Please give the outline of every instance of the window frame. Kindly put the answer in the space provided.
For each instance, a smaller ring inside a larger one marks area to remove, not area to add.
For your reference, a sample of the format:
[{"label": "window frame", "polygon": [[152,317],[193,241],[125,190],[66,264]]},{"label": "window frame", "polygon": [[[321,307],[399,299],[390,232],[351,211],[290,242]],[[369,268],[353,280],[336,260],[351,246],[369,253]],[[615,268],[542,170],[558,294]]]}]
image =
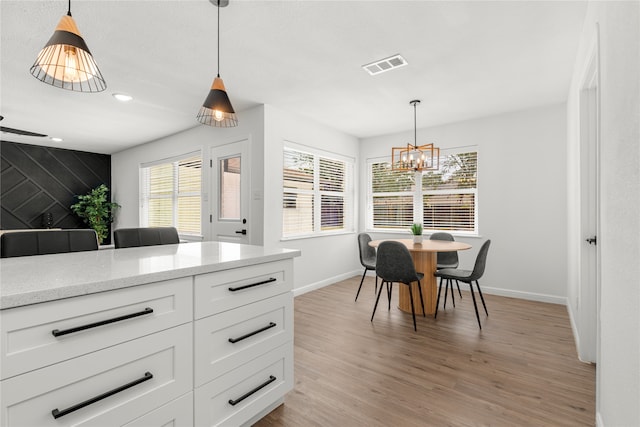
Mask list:
[{"label": "window frame", "polygon": [[[154,199],[171,199],[172,209],[172,226],[177,229],[181,239],[197,241],[203,239],[203,223],[202,219],[203,187],[205,183],[204,170],[204,160],[201,149],[166,158],[139,164],[139,223],[141,227],[149,227],[149,200]],[[157,197],[151,197],[147,192],[147,178],[148,174],[144,169],[167,164],[171,164],[173,169],[174,174],[172,180],[172,190],[171,194]],[[199,233],[192,233],[181,231],[178,222],[178,210],[179,206],[178,202],[181,197],[192,197],[197,195],[200,199],[199,218],[200,229]],[[179,174],[177,174],[179,162],[194,157],[200,158],[200,189],[199,193],[193,192],[179,192]]]},{"label": "window frame", "polygon": [[[285,141],[283,145],[281,158],[283,162],[280,173],[282,181],[280,202],[281,216],[281,240],[283,241],[349,233],[354,233],[355,202],[354,183],[355,159],[339,154]],[[313,156],[313,189],[300,189],[286,188],[284,181],[284,159],[286,151],[292,151]],[[292,208],[295,203],[289,198],[284,196],[287,193],[310,195],[312,199],[313,209],[312,231],[294,234],[285,234],[285,211]],[[322,230],[322,196],[343,197],[343,216],[344,226],[338,229]],[[320,158],[333,162],[339,162],[344,164],[343,191],[333,191],[320,188]]]},{"label": "window frame", "polygon": [[458,189],[424,190],[422,184],[423,172],[407,172],[407,174],[413,173],[414,189],[409,191],[381,192],[373,193],[373,165],[383,163],[390,164],[388,157],[382,157],[368,158],[366,162],[367,170],[366,232],[394,233],[401,233],[407,230],[410,225],[404,228],[374,227],[374,197],[390,196],[388,197],[412,196],[413,202],[413,223],[424,224],[424,206],[423,201],[425,195],[474,194],[474,207],[473,230],[451,229],[435,229],[425,228],[423,234],[429,234],[440,232],[446,232],[458,236],[479,236],[479,210],[478,185],[477,181],[480,159],[480,154],[477,146],[466,146],[445,149],[441,149],[440,158],[440,165],[442,165],[445,157],[453,155],[474,152],[476,153],[476,184],[474,188]]}]

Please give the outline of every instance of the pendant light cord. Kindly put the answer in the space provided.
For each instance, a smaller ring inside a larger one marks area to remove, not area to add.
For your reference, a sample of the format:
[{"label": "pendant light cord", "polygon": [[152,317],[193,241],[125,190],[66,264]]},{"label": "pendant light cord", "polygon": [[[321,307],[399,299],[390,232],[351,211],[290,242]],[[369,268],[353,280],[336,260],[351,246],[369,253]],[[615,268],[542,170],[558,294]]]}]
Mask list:
[{"label": "pendant light cord", "polygon": [[71,12],[70,8],[71,10],[71,0],[68,0],[68,10],[67,14],[68,16],[72,16]]},{"label": "pendant light cord", "polygon": [[218,67],[217,73],[217,77],[220,77],[220,71],[219,73],[220,67],[220,0],[217,0],[218,10],[218,21],[217,30],[218,34],[217,41],[217,69]]},{"label": "pendant light cord", "polygon": [[416,112],[417,102],[413,102],[414,110],[414,146],[418,147],[417,146],[417,121],[416,117],[417,117]]}]

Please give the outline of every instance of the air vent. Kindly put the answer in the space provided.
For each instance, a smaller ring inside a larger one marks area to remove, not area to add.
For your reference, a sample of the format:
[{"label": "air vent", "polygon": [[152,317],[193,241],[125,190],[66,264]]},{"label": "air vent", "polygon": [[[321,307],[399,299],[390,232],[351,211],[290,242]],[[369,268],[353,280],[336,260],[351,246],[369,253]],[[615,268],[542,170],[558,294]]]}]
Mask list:
[{"label": "air vent", "polygon": [[393,56],[380,60],[361,66],[371,75],[375,75],[407,65],[407,63],[401,55],[398,54]]},{"label": "air vent", "polygon": [[42,134],[28,131],[11,128],[2,126],[1,128],[0,126],[0,131],[5,133],[9,133],[26,136],[41,137],[46,137],[47,135]]}]

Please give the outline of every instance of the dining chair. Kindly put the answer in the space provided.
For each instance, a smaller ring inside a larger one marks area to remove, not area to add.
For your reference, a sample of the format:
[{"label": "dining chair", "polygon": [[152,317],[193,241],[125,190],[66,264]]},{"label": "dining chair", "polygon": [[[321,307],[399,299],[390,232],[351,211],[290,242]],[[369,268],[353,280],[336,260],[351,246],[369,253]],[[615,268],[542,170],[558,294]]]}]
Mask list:
[{"label": "dining chair", "polygon": [[408,249],[403,243],[395,241],[384,241],[378,246],[376,264],[376,273],[381,279],[376,300],[371,318],[372,323],[384,284],[386,283],[388,287],[387,295],[389,300],[389,310],[390,308],[391,296],[394,282],[402,283],[408,286],[411,303],[414,331],[417,331],[415,313],[411,282],[418,282],[418,287],[423,316],[425,316],[424,304],[420,281],[424,277],[423,273],[416,272],[414,262]]},{"label": "dining chair", "polygon": [[8,232],[4,233],[0,236],[0,257],[5,258],[23,256],[28,256],[87,251],[98,250],[98,239],[95,230],[91,229],[69,229],[67,230],[53,230],[31,231]]},{"label": "dining chair", "polygon": [[[451,268],[457,268],[459,264],[459,260],[457,251],[452,251],[448,252],[437,252],[437,264],[436,269]],[[454,237],[450,233],[442,232],[437,232],[430,235],[430,240],[450,241],[451,242],[455,241]],[[451,288],[451,298],[453,306],[455,307],[455,301],[454,299],[452,283],[447,284],[451,286],[445,286],[445,294],[443,308],[446,308],[448,289]],[[456,283],[460,298],[462,298],[460,287],[458,282],[456,279]],[[442,277],[440,280],[440,287],[442,284]]]},{"label": "dining chair", "polygon": [[142,228],[123,228],[114,230],[114,243],[116,249],[122,248],[159,245],[176,244],[180,242],[178,233],[175,227],[144,227]]},{"label": "dining chair", "polygon": [[[358,236],[358,240],[360,263],[364,267],[364,271],[361,280],[355,299],[357,301],[362,285],[366,275],[367,271],[376,271],[376,249],[370,246],[369,243],[372,240],[369,234],[365,233],[360,233]],[[378,277],[376,274],[375,281],[374,296],[377,291],[378,283]]]},{"label": "dining chair", "polygon": [[434,275],[441,278],[436,304],[436,309],[434,318],[437,318],[438,308],[442,285],[442,279],[447,281],[446,287],[453,280],[461,281],[470,285],[470,288],[476,316],[480,329],[482,329],[475,296],[473,284],[474,282],[480,296],[486,315],[488,316],[487,308],[479,284],[478,280],[483,276],[486,264],[487,255],[491,240],[487,240],[482,245],[476,258],[473,270],[467,270],[448,268],[437,270]]}]

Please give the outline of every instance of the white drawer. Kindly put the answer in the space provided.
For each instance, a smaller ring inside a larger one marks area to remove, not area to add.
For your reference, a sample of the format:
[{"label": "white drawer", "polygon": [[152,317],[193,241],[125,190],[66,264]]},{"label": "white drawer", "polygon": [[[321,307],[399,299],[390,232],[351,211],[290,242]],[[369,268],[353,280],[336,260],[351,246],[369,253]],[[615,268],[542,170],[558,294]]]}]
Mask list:
[{"label": "white drawer", "polygon": [[[192,277],[151,284],[10,309],[0,311],[1,328],[0,345],[0,374],[2,379],[39,368],[184,323],[192,321]],[[128,316],[134,314],[138,316],[58,336],[52,335],[54,330],[65,332],[80,327]]]},{"label": "white drawer", "polygon": [[[114,426],[126,423],[190,391],[193,385],[191,368],[192,354],[192,328],[190,323],[147,336],[15,377],[0,382],[0,393],[2,397],[0,424],[7,427],[26,426]],[[136,381],[141,381],[137,384],[55,419],[52,411],[56,409],[63,412],[100,395],[111,392]],[[142,381],[146,377],[151,374],[152,378]]]},{"label": "white drawer", "polygon": [[[199,427],[208,426],[239,426],[253,418],[267,407],[280,399],[293,388],[293,346],[290,342],[259,357],[196,389],[195,394],[195,425]],[[230,401],[236,401],[234,406]]]},{"label": "white drawer", "polygon": [[196,321],[194,334],[195,346],[195,383],[196,387],[222,375],[232,369],[249,361],[257,356],[293,340],[293,297],[291,291],[283,294]]},{"label": "white drawer", "polygon": [[200,318],[225,311],[292,290],[293,286],[293,269],[292,260],[281,261],[254,265],[235,269],[227,270],[195,276],[195,319]]},{"label": "white drawer", "polygon": [[193,426],[193,392],[190,393],[170,402],[151,412],[126,424],[121,427],[178,427]]}]

